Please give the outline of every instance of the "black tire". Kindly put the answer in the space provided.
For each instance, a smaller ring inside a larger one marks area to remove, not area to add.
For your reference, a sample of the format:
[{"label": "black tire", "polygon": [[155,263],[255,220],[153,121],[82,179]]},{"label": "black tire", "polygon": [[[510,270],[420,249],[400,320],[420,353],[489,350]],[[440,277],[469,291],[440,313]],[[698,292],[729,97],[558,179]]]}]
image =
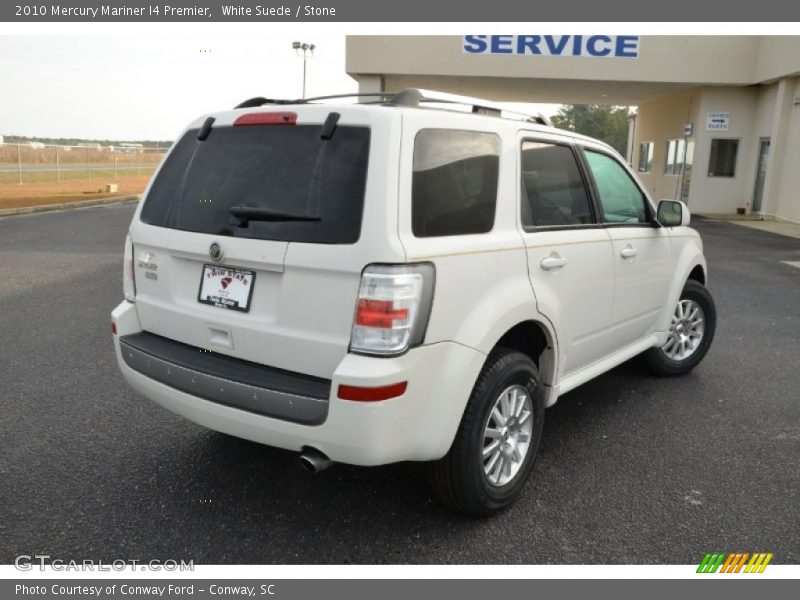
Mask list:
[{"label": "black tire", "polygon": [[704,313],[705,327],[701,341],[695,350],[688,356],[681,360],[672,360],[661,347],[654,347],[643,354],[644,363],[652,373],[661,376],[676,376],[686,374],[698,365],[704,358],[713,340],[716,326],[716,310],[714,300],[707,288],[699,282],[692,280],[687,280],[679,300],[691,300],[697,303]]},{"label": "black tire", "polygon": [[[448,507],[471,516],[487,516],[497,513],[510,505],[520,493],[533,467],[541,438],[544,419],[544,390],[535,364],[527,355],[510,349],[498,348],[490,354],[478,378],[468,402],[454,441],[447,455],[438,461],[431,463],[429,471],[434,497]],[[517,473],[504,486],[492,485],[485,474],[482,455],[485,429],[491,412],[502,392],[513,385],[520,385],[527,390],[531,403],[532,428],[527,452]]]}]

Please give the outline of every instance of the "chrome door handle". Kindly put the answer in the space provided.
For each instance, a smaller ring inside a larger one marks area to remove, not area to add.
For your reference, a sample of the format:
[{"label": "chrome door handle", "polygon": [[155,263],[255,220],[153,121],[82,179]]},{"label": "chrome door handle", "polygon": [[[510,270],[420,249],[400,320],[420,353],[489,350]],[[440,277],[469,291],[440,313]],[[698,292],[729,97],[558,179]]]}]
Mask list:
[{"label": "chrome door handle", "polygon": [[567,259],[566,259],[555,253],[554,253],[542,259],[540,263],[541,268],[545,270],[552,270],[561,268],[567,263]]},{"label": "chrome door handle", "polygon": [[623,259],[633,258],[638,255],[638,249],[634,248],[628,245],[621,250],[620,255]]}]

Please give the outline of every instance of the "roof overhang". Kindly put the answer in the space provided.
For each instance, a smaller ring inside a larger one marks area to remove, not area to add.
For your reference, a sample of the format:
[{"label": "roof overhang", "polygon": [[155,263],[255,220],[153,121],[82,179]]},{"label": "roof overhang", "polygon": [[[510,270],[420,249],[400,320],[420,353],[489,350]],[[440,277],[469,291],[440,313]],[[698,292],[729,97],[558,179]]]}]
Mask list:
[{"label": "roof overhang", "polygon": [[[385,91],[394,91],[410,87],[420,87],[508,102],[548,102],[557,103],[637,105],[698,86],[747,86],[771,81],[800,72],[800,36],[641,36],[638,40],[638,57],[540,56],[525,54],[470,53],[465,51],[464,36],[347,36],[346,70],[355,79],[380,76]],[[560,44],[564,36],[555,36]]]}]

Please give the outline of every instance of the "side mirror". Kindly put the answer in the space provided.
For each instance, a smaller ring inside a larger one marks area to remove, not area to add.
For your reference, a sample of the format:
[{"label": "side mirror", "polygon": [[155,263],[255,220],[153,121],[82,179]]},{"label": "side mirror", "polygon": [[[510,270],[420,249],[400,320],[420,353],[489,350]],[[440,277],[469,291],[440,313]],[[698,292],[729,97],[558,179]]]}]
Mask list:
[{"label": "side mirror", "polygon": [[658,205],[657,214],[657,219],[662,226],[667,227],[688,226],[690,222],[690,213],[686,204],[680,201],[668,200],[661,200]]}]

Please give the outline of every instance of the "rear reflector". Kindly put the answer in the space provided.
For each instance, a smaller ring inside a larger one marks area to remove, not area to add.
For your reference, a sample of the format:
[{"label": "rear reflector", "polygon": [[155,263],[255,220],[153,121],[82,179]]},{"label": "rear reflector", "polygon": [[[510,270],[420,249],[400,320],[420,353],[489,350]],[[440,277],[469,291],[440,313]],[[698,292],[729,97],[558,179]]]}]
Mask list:
[{"label": "rear reflector", "polygon": [[241,116],[234,121],[234,126],[261,125],[295,125],[297,120],[297,114],[293,112],[260,112],[256,113],[249,113]]},{"label": "rear reflector", "polygon": [[116,335],[117,333],[117,328],[115,323],[113,322],[111,323],[112,335]]},{"label": "rear reflector", "polygon": [[380,401],[385,400],[403,395],[408,387],[406,381],[386,386],[376,387],[365,387],[345,385],[339,385],[338,390],[338,397],[341,399],[357,401]]}]

